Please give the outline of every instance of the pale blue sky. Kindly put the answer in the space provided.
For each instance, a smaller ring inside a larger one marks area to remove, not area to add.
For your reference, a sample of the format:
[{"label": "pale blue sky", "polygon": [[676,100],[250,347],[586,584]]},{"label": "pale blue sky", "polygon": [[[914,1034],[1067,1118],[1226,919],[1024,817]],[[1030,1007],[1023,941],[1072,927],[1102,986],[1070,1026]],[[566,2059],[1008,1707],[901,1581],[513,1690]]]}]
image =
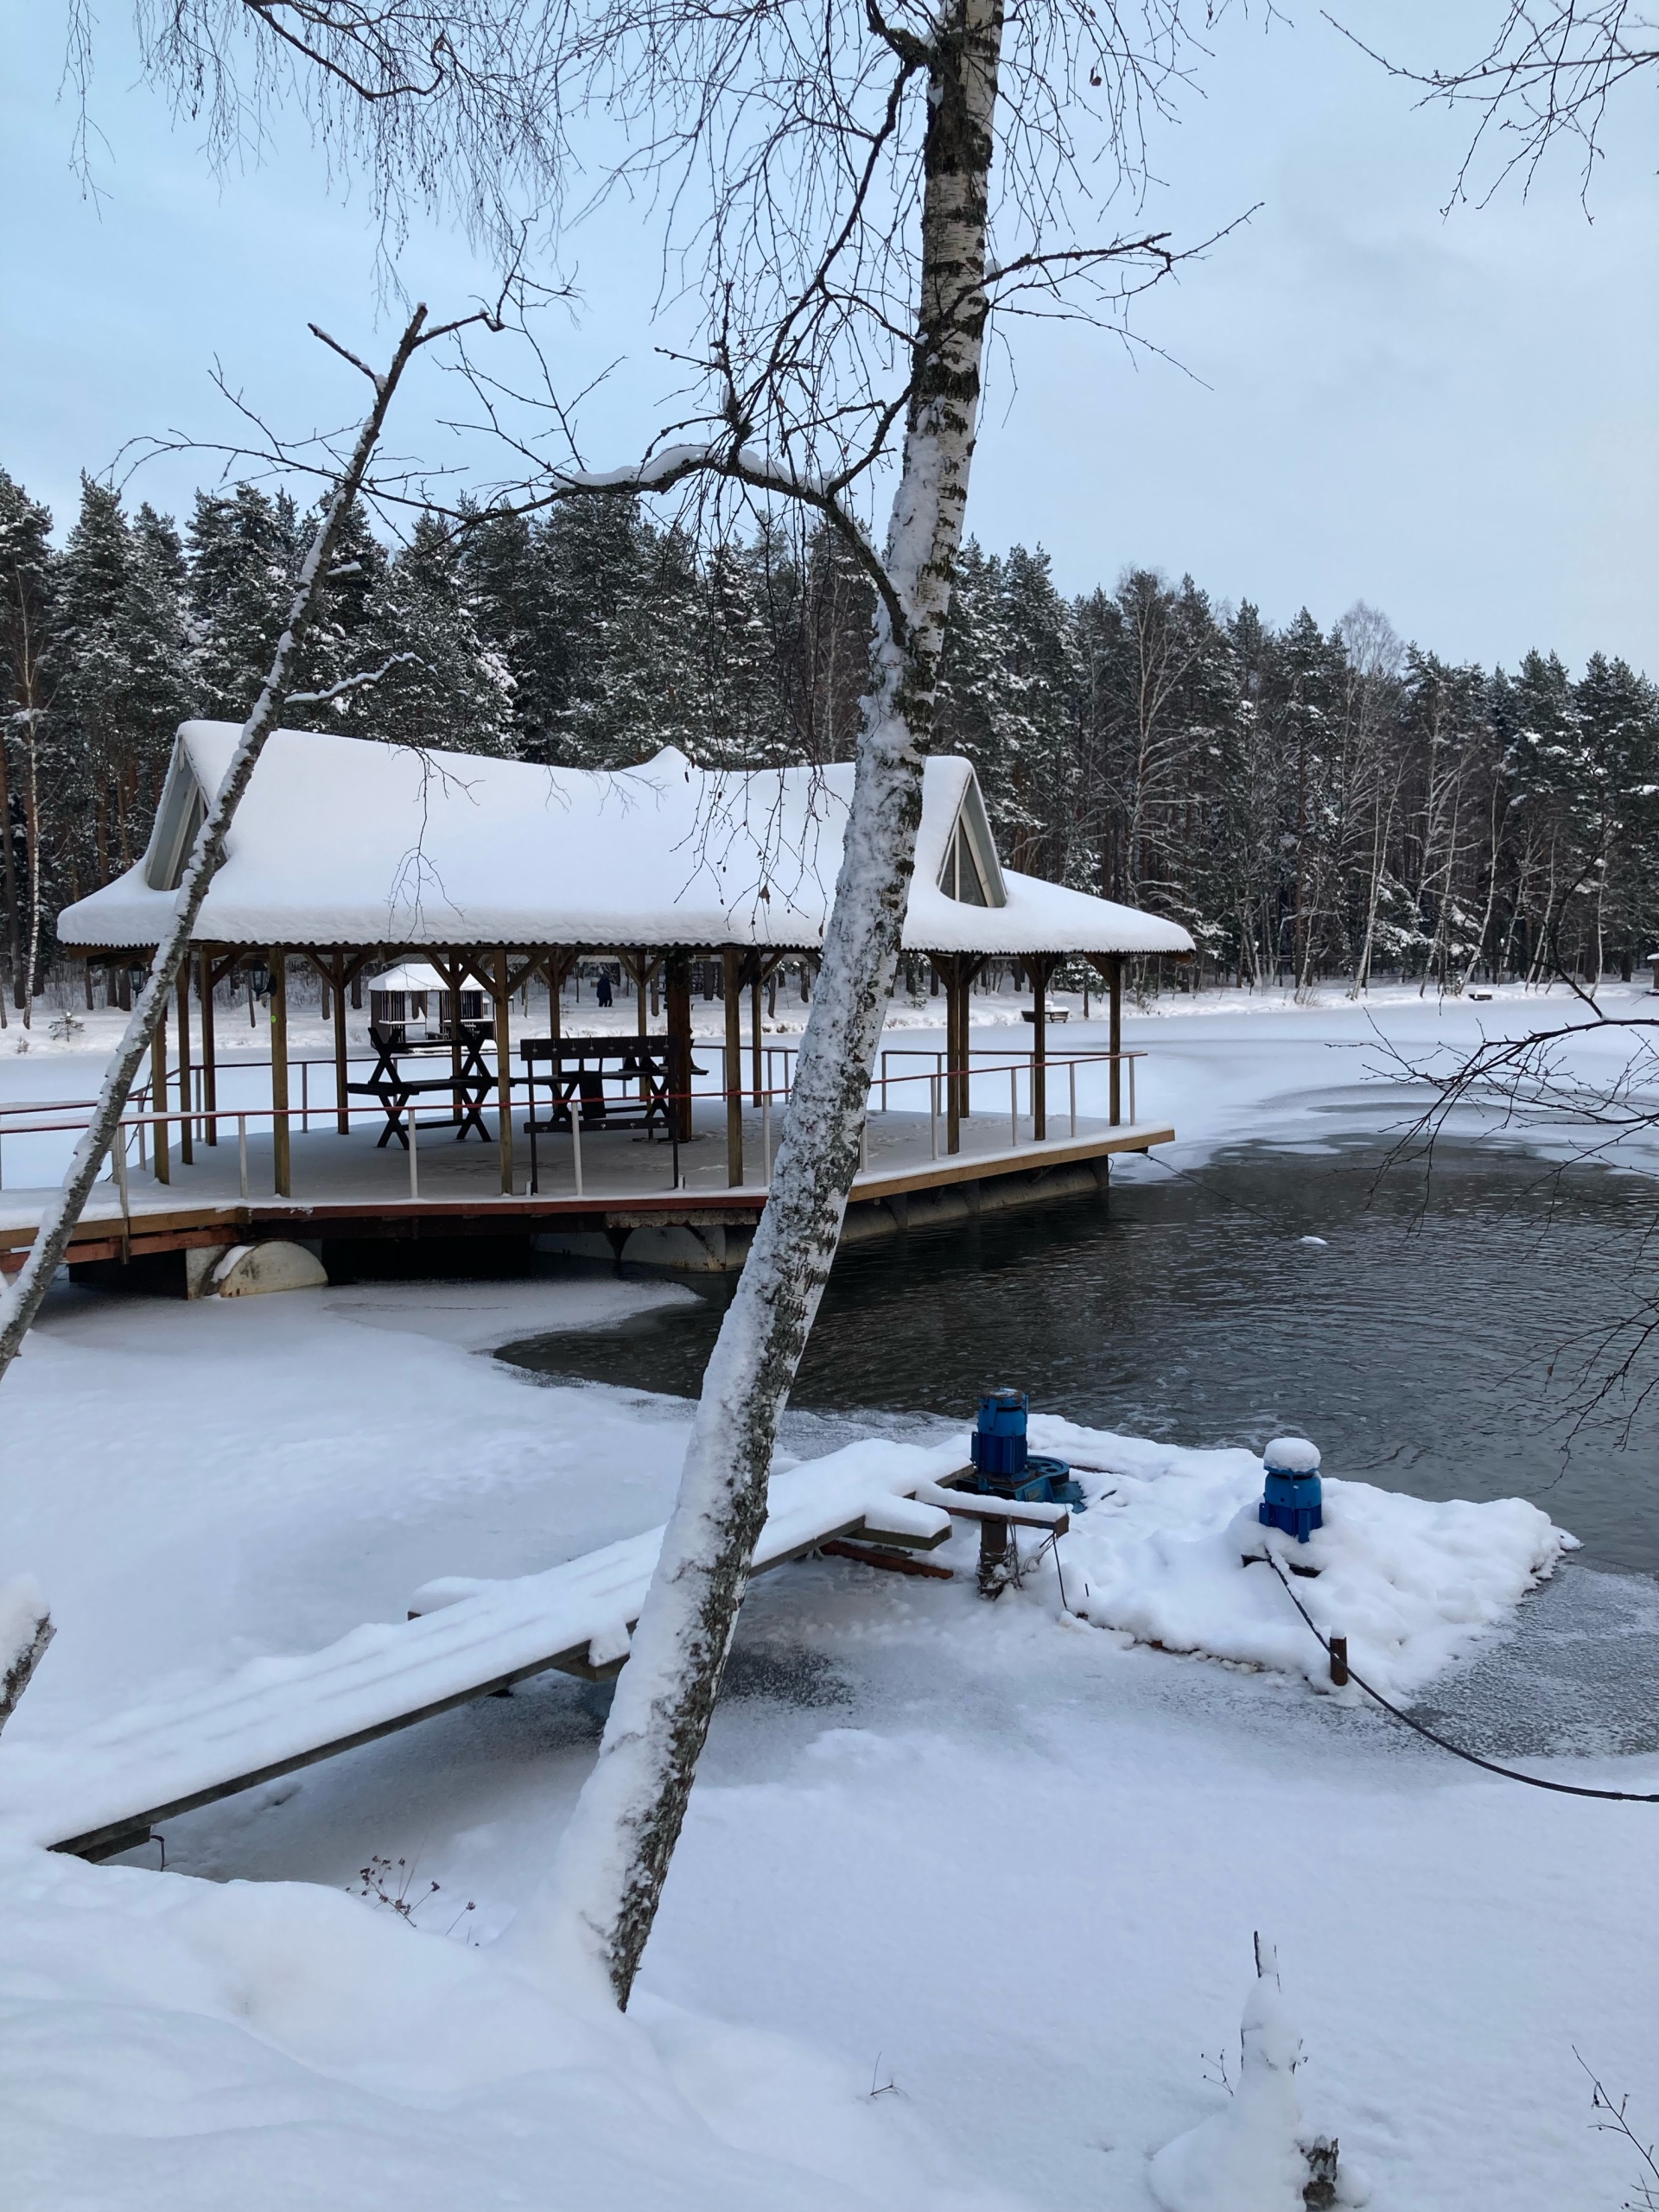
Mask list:
[{"label": "pale blue sky", "polygon": [[[1192,373],[1074,327],[1021,332],[1016,390],[999,364],[976,467],[969,524],[988,547],[1042,543],[1066,589],[1110,582],[1128,563],[1190,571],[1218,598],[1252,598],[1275,620],[1305,603],[1327,622],[1360,597],[1385,610],[1402,632],[1450,655],[1511,663],[1531,643],[1556,646],[1575,664],[1599,645],[1659,671],[1659,391],[1650,89],[1627,94],[1586,223],[1564,162],[1532,194],[1440,219],[1462,140],[1300,6],[1293,28],[1230,28],[1180,124],[1158,141],[1154,219],[1192,237],[1262,200],[1254,222],[1142,308],[1138,327]],[[0,186],[6,208],[0,461],[67,518],[81,465],[99,470],[137,432],[223,427],[207,377],[213,359],[292,426],[354,410],[358,396],[304,331],[312,318],[363,340],[373,337],[372,239],[364,205],[333,199],[298,133],[261,167],[215,179],[186,128],[134,81],[122,0],[104,0],[109,37],[93,98],[103,204],[86,200],[68,166],[73,113],[57,97],[62,11],[35,0],[1,0]],[[630,358],[588,418],[591,460],[630,459],[656,421],[664,374],[648,318],[656,274],[640,225],[619,215],[582,247],[582,319],[564,337],[570,380],[622,353]],[[486,281],[457,238],[417,226],[399,270],[410,289],[449,308]],[[1491,21],[1497,0],[1354,0],[1353,19],[1427,54],[1429,25]],[[140,480],[144,496],[182,511],[198,468],[169,461]],[[404,441],[434,449],[435,394],[404,416]]]}]

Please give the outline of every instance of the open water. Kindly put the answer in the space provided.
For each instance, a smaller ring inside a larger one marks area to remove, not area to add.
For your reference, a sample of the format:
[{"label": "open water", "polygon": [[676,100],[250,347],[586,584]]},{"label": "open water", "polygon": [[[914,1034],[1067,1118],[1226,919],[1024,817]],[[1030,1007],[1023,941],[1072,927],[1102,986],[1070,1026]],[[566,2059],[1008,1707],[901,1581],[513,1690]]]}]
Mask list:
[{"label": "open water", "polygon": [[[1558,1176],[1531,1158],[1486,1150],[1442,1151],[1431,1175],[1401,1168],[1378,1177],[1376,1146],[1358,1141],[1316,1156],[1244,1147],[1185,1177],[1139,1164],[1104,1197],[909,1235],[846,1252],[835,1267],[794,1397],[796,1442],[940,1417],[965,1426],[981,1388],[1006,1382],[1030,1391],[1033,1408],[1096,1426],[1194,1445],[1251,1444],[1293,1429],[1320,1443],[1327,1471],[1433,1497],[1529,1496],[1585,1542],[1585,1565],[1659,1574],[1659,1336],[1649,1358],[1637,1343],[1659,1265],[1659,1184],[1584,1167]],[[507,1346],[500,1356],[543,1372],[694,1396],[730,1287],[716,1281],[699,1300],[613,1326]],[[1598,1394],[1627,1351],[1637,1354],[1633,1379]]]}]

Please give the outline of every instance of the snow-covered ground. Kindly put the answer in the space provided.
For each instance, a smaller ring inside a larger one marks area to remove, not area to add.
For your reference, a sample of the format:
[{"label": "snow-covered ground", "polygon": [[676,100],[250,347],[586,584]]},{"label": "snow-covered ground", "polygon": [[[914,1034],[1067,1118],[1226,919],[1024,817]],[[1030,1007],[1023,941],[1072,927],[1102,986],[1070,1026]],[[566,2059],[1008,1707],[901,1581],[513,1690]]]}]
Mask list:
[{"label": "snow-covered ground", "polygon": [[[8,2212],[348,2207],[1043,2206],[1046,2212],[1151,2212],[1150,2155],[1226,2104],[1255,1929],[1276,1941],[1286,2002],[1306,2044],[1302,2105],[1371,2178],[1377,2212],[1611,2212],[1636,2178],[1618,2142],[1594,2133],[1579,2050],[1654,2130],[1656,1939],[1642,1909],[1656,1810],[1534,1793],[1452,1762],[1306,1675],[1306,1634],[1262,1568],[1226,1567],[1223,1541],[1251,1478],[1241,1455],[1173,1451],[1054,1427],[1035,1440],[1104,1470],[1065,1554],[1069,1596],[1097,1625],[1065,1617],[1052,1567],[992,1608],[974,1596],[969,1538],[933,1556],[969,1571],[943,1585],[821,1560],[758,1583],[630,2022],[582,2019],[494,1942],[539,1881],[597,1737],[605,1694],[553,1675],[168,1825],[166,1878],[153,1850],[102,1869],[6,1848],[0,1859],[0,2141]],[[668,1504],[689,1414],[677,1401],[543,1383],[486,1353],[532,1331],[607,1321],[687,1291],[598,1281],[351,1287],[190,1307],[63,1291],[3,1390],[4,1560],[45,1583],[60,1632],[5,1742],[29,1745],[402,1611],[428,1579],[521,1574],[652,1525]],[[1411,993],[1309,1008],[1215,993],[1131,1019],[1149,1111],[1176,1121],[1184,1164],[1243,1136],[1310,1146],[1400,1113],[1403,1094],[1366,1084],[1370,1019],[1409,1048],[1535,1016],[1535,997],[1441,1007]],[[1491,1657],[1553,1544],[1538,1515],[1384,1503],[1330,1466],[1333,1555],[1315,1591],[1395,1689]],[[1659,1757],[1535,1762],[1554,1777],[1659,1789]],[[51,1069],[50,1096],[76,1096],[77,1054],[11,1056],[0,1039],[5,1096]],[[417,1903],[413,1922],[359,1891],[376,1862],[380,1885]]]}]

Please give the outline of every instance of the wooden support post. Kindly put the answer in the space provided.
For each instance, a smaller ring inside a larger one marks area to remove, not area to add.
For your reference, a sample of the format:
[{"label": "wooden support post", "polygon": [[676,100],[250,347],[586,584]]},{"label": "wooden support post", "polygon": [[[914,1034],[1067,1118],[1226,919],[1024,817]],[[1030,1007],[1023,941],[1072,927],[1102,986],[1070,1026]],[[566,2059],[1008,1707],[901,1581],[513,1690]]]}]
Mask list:
[{"label": "wooden support post", "polygon": [[670,1042],[669,1077],[679,1142],[688,1142],[692,1135],[691,1076],[691,983],[690,955],[680,949],[664,953],[664,980],[666,1025]]},{"label": "wooden support post", "polygon": [[212,946],[204,946],[200,952],[200,998],[202,1025],[204,1133],[207,1144],[216,1147],[218,1141],[216,1069],[216,1036],[214,1015],[214,992],[216,985]]},{"label": "wooden support post", "polygon": [[461,988],[463,973],[461,959],[451,948],[447,965],[434,963],[448,986],[449,1000],[449,1035],[452,1082],[454,1087],[451,1112],[452,1123],[462,1125],[463,1111],[460,1097],[463,1058],[463,1050],[461,1032]]},{"label": "wooden support post", "polygon": [[349,1136],[348,1058],[346,995],[346,957],[343,950],[337,948],[332,957],[331,976],[337,1134]]},{"label": "wooden support post", "polygon": [[1045,1141],[1046,1135],[1046,988],[1053,963],[1046,957],[1039,956],[1027,963],[1033,986],[1033,1036],[1031,1075],[1031,1105],[1033,1142]]},{"label": "wooden support post", "polygon": [[180,1158],[182,1165],[194,1165],[193,1128],[191,1116],[193,1110],[189,995],[192,964],[187,950],[186,957],[180,965],[177,981],[178,1072],[179,1104],[183,1118],[180,1123]]},{"label": "wooden support post", "polygon": [[1331,1635],[1328,1643],[1330,1680],[1335,1687],[1345,1687],[1350,1680],[1347,1639],[1345,1636]]},{"label": "wooden support post", "polygon": [[1122,1050],[1122,963],[1121,957],[1115,957],[1110,963],[1108,980],[1109,997],[1109,1050],[1112,1056],[1109,1070],[1109,1122],[1113,1127],[1120,1125],[1122,1093],[1120,1054]]},{"label": "wooden support post", "polygon": [[961,1039],[963,1029],[962,969],[960,961],[953,956],[946,960],[943,971],[946,1001],[947,1069],[945,1084],[946,1100],[947,1154],[957,1154],[961,1148],[961,1121],[963,1117],[963,1086],[959,1071],[961,1065]]},{"label": "wooden support post", "polygon": [[725,1095],[728,1187],[741,1186],[744,1179],[743,1084],[741,1044],[741,957],[734,948],[728,947],[721,953],[725,1040],[723,1071]]},{"label": "wooden support post", "polygon": [[499,1139],[501,1195],[510,1198],[513,1193],[513,1147],[510,1021],[510,995],[507,955],[505,949],[497,949],[494,957],[494,1014],[497,1067]]},{"label": "wooden support post", "polygon": [[[170,1103],[167,1063],[167,1016],[164,1001],[157,1017],[152,1041],[150,1093],[152,1112],[165,1115]],[[157,1181],[170,1184],[170,1164],[168,1132],[166,1122],[159,1121],[153,1125],[153,1171]]]},{"label": "wooden support post", "polygon": [[273,947],[269,954],[270,1024],[273,1163],[273,1190],[276,1196],[285,1198],[291,1196],[290,1135],[289,1109],[287,995],[286,991],[287,952],[283,947]]},{"label": "wooden support post", "polygon": [[987,1517],[980,1522],[980,1549],[977,1573],[977,1586],[980,1595],[993,1599],[999,1597],[1007,1582],[1013,1540],[1007,1519]]}]

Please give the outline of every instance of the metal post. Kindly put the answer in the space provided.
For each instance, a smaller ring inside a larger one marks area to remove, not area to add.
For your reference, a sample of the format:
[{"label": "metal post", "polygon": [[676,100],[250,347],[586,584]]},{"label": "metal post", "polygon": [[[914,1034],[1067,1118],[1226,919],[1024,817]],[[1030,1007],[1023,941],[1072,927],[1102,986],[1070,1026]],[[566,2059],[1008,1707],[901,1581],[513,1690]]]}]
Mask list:
[{"label": "metal post", "polygon": [[1074,1058],[1068,1064],[1070,1111],[1070,1134],[1074,1140],[1077,1134],[1077,1064]]},{"label": "metal post", "polygon": [[889,1054],[884,1048],[880,1055],[881,1075],[881,1110],[885,1115],[889,1109],[887,1065]]},{"label": "metal post", "polygon": [[1031,1109],[1034,1143],[1046,1139],[1046,988],[1051,970],[1051,961],[1039,955],[1030,965],[1033,991],[1033,1039],[1031,1065]]},{"label": "metal post", "polygon": [[238,1144],[239,1194],[245,1201],[249,1196],[249,1178],[246,1118],[245,1113],[237,1115]]},{"label": "metal post", "polygon": [[939,1079],[937,1073],[928,1078],[930,1085],[930,1126],[931,1159],[937,1161],[938,1155]]},{"label": "metal post", "polygon": [[302,1102],[302,1133],[308,1132],[308,1060],[302,1060],[301,1064]]},{"label": "metal post", "polygon": [[575,1195],[579,1198],[584,1195],[582,1150],[581,1125],[582,1112],[581,1077],[579,1069],[576,1092],[570,1100],[570,1122],[573,1146],[573,1161]]},{"label": "metal post", "polygon": [[762,1096],[763,1186],[769,1191],[771,1180],[772,1150],[772,1103],[769,1079],[768,1085]]},{"label": "metal post", "polygon": [[127,1134],[125,1123],[118,1126],[114,1150],[114,1167],[122,1209],[124,1226],[124,1240],[130,1232],[130,1204],[128,1183]]},{"label": "metal post", "polygon": [[1135,1061],[1132,1057],[1128,1062],[1129,1120],[1132,1126],[1136,1122],[1135,1087]]},{"label": "metal post", "polygon": [[866,1115],[861,1128],[860,1147],[860,1172],[868,1172],[868,1106]]},{"label": "metal post", "polygon": [[409,1143],[410,1195],[411,1201],[417,1201],[419,1197],[417,1137],[417,1120],[414,1103],[411,1100],[406,1109],[405,1116]]},{"label": "metal post", "polygon": [[1017,1149],[1019,1143],[1019,1125],[1017,1085],[1017,1068],[1011,1065],[1009,1069],[1010,1090],[1011,1149]]}]

